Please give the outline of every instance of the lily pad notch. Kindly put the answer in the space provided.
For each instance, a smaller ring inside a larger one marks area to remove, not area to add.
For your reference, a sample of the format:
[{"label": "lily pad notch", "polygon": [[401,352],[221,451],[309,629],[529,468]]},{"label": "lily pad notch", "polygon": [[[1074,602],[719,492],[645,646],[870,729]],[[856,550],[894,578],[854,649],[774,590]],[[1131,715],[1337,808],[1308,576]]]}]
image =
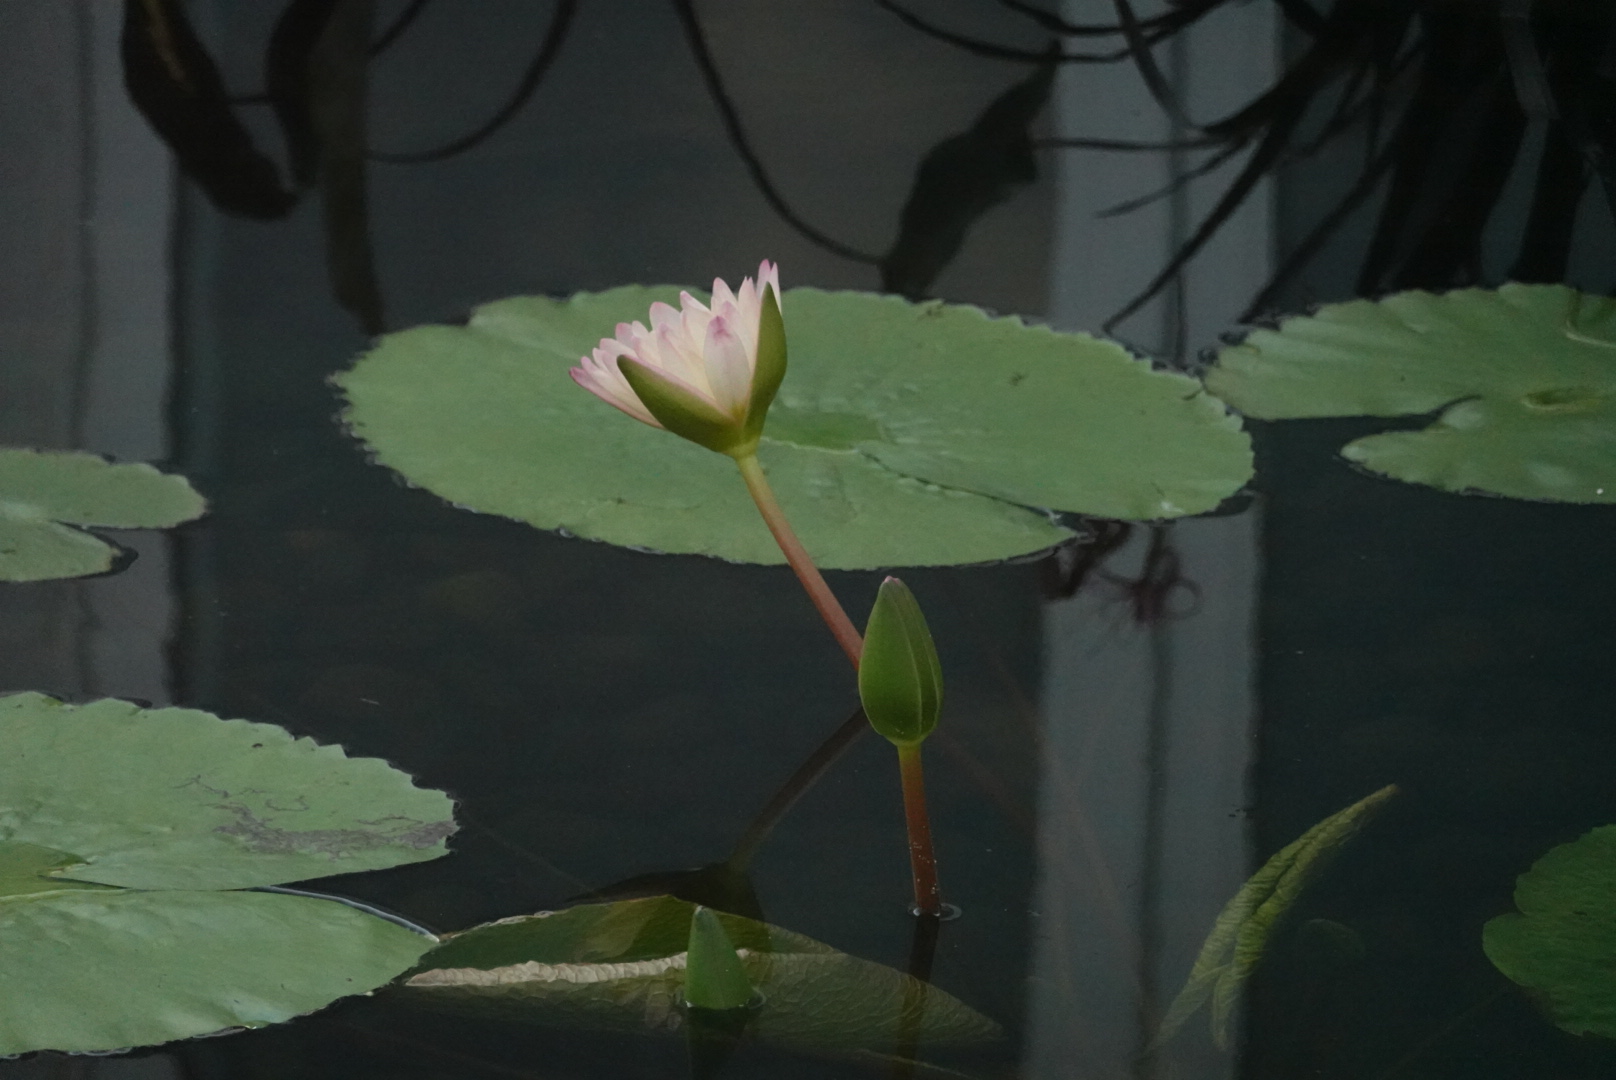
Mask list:
[{"label": "lily pad notch", "polygon": [[81,452],[56,452],[17,448],[0,448],[0,581],[27,582],[94,575],[113,569],[120,549],[84,530],[88,528],[151,529],[171,527],[201,517],[207,504],[183,476],[162,473],[147,463],[114,463],[98,455]]},{"label": "lily pad notch", "polygon": [[1427,428],[1368,435],[1341,448],[1343,457],[1371,472],[1456,493],[1480,493],[1522,499],[1579,503],[1616,503],[1616,299],[1586,294],[1562,285],[1507,284],[1497,289],[1462,289],[1440,294],[1417,291],[1323,306],[1310,315],[1286,318],[1275,328],[1254,328],[1242,342],[1222,349],[1205,379],[1209,389],[1249,417],[1272,420],[1346,416],[1438,416]]},{"label": "lily pad notch", "polygon": [[[790,519],[818,565],[840,569],[989,562],[1036,553],[1071,537],[1050,511],[1142,520],[1205,512],[1239,489],[1251,475],[1251,447],[1237,417],[1184,375],[1155,370],[1114,343],[993,316],[973,307],[799,287],[782,300],[791,363],[764,430],[759,456]],[[343,420],[378,461],[457,506],[632,548],[773,565],[782,559],[726,459],[623,417],[574,385],[567,371],[619,323],[643,318],[652,301],[677,302],[677,288],[630,286],[563,300],[521,296],[481,306],[465,327],[424,326],[389,335],[335,381],[349,399]]]}]

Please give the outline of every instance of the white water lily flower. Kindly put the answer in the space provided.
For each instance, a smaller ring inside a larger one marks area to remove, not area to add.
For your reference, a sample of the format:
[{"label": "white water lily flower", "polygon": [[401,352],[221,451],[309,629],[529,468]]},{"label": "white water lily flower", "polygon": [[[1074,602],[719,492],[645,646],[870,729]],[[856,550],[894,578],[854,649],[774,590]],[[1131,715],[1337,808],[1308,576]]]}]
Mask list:
[{"label": "white water lily flower", "polygon": [[650,328],[639,322],[618,324],[614,338],[606,338],[569,373],[579,385],[635,419],[665,429],[712,449],[739,457],[754,452],[766,412],[784,376],[786,358],[777,267],[766,260],[761,263],[756,281],[748,277],[733,293],[724,281],[715,279],[710,308],[684,291],[679,310],[659,301],[649,308]]}]

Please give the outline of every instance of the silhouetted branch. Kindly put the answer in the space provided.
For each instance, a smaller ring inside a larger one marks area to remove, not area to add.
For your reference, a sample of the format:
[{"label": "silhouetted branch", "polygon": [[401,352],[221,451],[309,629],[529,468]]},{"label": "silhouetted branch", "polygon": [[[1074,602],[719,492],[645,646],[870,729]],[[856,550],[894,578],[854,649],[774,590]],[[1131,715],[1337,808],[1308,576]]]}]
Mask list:
[{"label": "silhouetted branch", "polygon": [[475,130],[433,150],[404,153],[371,151],[370,158],[388,163],[420,163],[444,160],[474,147],[494,134],[519,113],[540,85],[560,50],[577,9],[578,0],[558,0],[543,42],[512,95],[498,111]]},{"label": "silhouetted branch", "polygon": [[406,30],[413,24],[428,4],[429,0],[412,0],[388,28],[370,45],[369,56],[375,58],[384,52],[401,37]]},{"label": "silhouetted branch", "polygon": [[755,185],[771,207],[785,222],[811,242],[824,249],[847,259],[871,265],[878,265],[882,259],[836,240],[806,222],[789,206],[774,185],[761,161],[751,147],[738,113],[723,84],[722,78],[708,48],[691,0],[671,0],[707,89],[719,113],[730,142],[747,169]]}]

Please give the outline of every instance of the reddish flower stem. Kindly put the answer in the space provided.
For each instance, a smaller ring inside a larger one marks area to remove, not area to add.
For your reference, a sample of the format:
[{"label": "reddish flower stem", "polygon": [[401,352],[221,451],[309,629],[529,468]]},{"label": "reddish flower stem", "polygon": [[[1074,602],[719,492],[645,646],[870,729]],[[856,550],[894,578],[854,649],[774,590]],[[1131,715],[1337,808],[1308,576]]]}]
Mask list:
[{"label": "reddish flower stem", "polygon": [[924,916],[939,916],[943,912],[925,797],[920,743],[897,745],[901,775],[905,815],[908,829],[910,856],[914,888],[916,914]]},{"label": "reddish flower stem", "polygon": [[751,496],[776,541],[818,612],[855,668],[859,666],[863,645],[863,639],[792,530],[768,483],[762,467],[754,453],[735,459]]}]

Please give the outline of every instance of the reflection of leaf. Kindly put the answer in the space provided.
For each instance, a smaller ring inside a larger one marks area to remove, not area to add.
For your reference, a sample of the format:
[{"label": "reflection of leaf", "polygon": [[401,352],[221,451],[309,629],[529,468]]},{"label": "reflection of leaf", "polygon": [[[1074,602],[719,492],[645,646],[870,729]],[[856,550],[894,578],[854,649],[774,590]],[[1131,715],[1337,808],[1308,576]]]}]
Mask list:
[{"label": "reflection of leaf", "polygon": [[1515,902],[1520,911],[1495,917],[1483,929],[1483,947],[1489,959],[1506,977],[1529,990],[1555,1023],[1567,1032],[1616,1038],[1616,902],[1616,824],[1596,828],[1576,841],[1553,848],[1517,879]]},{"label": "reflection of leaf", "polygon": [[143,710],[112,700],[74,708],[36,693],[0,698],[0,939],[0,1055],[43,1049],[93,1051],[163,1042],[233,1027],[272,1024],[384,984],[414,963],[432,940],[344,904],[309,897],[227,889],[416,861],[442,853],[449,805],[443,794],[419,790],[384,763],[295,739],[279,728],[180,709]]},{"label": "reflection of leaf", "polygon": [[[797,288],[784,297],[792,367],[771,412],[759,456],[804,543],[820,565],[837,568],[964,563],[1000,559],[1043,549],[1070,535],[1027,506],[1137,519],[1209,510],[1250,476],[1250,442],[1223,407],[1183,376],[1152,370],[1111,343],[989,316],[975,308]],[[466,328],[423,327],[390,336],[338,380],[350,399],[347,421],[383,463],[458,505],[621,545],[763,563],[782,561],[727,459],[625,419],[571,383],[566,370],[619,321],[642,319],[652,299],[675,300],[676,289],[628,287],[564,301],[522,297],[481,307]]]},{"label": "reflection of leaf", "polygon": [[[404,992],[422,1004],[503,1015],[540,1024],[629,1032],[681,1030],[687,1019],[678,1002],[693,906],[668,896],[508,919],[452,936],[423,959],[418,971],[404,982]],[[748,1037],[801,1050],[823,1052],[888,1051],[911,1024],[923,1046],[971,1045],[997,1038],[999,1026],[954,998],[893,969],[852,957],[798,934],[735,916],[719,915],[725,931],[741,951],[748,978],[764,998],[747,1029]]]},{"label": "reflection of leaf", "polygon": [[202,189],[213,203],[226,212],[261,219],[282,217],[296,202],[296,194],[283,189],[274,164],[257,150],[247,130],[236,120],[222,78],[191,28],[184,4],[176,0],[125,0],[125,20],[120,45],[125,85],[133,103],[173,152],[182,171]]},{"label": "reflection of leaf", "polygon": [[1437,295],[1419,291],[1325,306],[1311,316],[1285,319],[1277,329],[1254,329],[1241,344],[1225,347],[1206,379],[1209,388],[1248,415],[1268,419],[1361,415],[1396,416],[1442,411],[1438,420],[1423,430],[1372,435],[1347,445],[1342,454],[1374,472],[1451,491],[1477,491],[1512,497],[1586,503],[1616,502],[1616,303],[1559,286],[1511,284],[1496,290],[1468,289]]},{"label": "reflection of leaf", "polygon": [[1351,838],[1374,813],[1398,791],[1392,784],[1317,824],[1273,856],[1247,881],[1220,913],[1194,965],[1186,985],[1172,1003],[1151,1046],[1164,1044],[1200,1006],[1211,1000],[1213,1037],[1220,1048],[1227,1047],[1231,1022],[1240,991],[1262,957],[1277,926],[1306,887],[1316,878],[1330,855]]},{"label": "reflection of leaf", "polygon": [[443,793],[416,788],[407,776],[378,759],[346,757],[341,748],[298,739],[275,725],[220,719],[202,711],[174,708],[144,710],[114,699],[73,707],[36,693],[0,697],[0,825],[8,839],[73,852],[81,862],[68,873],[76,880],[143,889],[230,889],[266,885],[429,860],[445,853],[444,838],[454,830],[451,803]]},{"label": "reflection of leaf", "polygon": [[80,859],[32,845],[0,842],[0,1055],[38,1050],[99,1051],[164,1042],[232,1028],[277,1023],[323,1006],[336,998],[375,989],[412,965],[432,941],[341,903],[269,893],[115,889],[41,877],[42,872]]},{"label": "reflection of leaf", "polygon": [[881,259],[882,289],[918,300],[940,272],[958,252],[971,225],[987,211],[1007,199],[1014,188],[1036,180],[1036,163],[1028,128],[1047,102],[1056,66],[1048,62],[994,100],[965,132],[948,138],[931,149],[922,160],[901,217],[899,234],[891,250]]},{"label": "reflection of leaf", "polygon": [[113,464],[93,454],[70,452],[44,452],[22,449],[0,449],[0,581],[32,581],[100,573],[111,568],[117,549],[69,525],[121,528],[164,528],[197,518],[206,505],[183,477],[163,474],[146,464]]}]

